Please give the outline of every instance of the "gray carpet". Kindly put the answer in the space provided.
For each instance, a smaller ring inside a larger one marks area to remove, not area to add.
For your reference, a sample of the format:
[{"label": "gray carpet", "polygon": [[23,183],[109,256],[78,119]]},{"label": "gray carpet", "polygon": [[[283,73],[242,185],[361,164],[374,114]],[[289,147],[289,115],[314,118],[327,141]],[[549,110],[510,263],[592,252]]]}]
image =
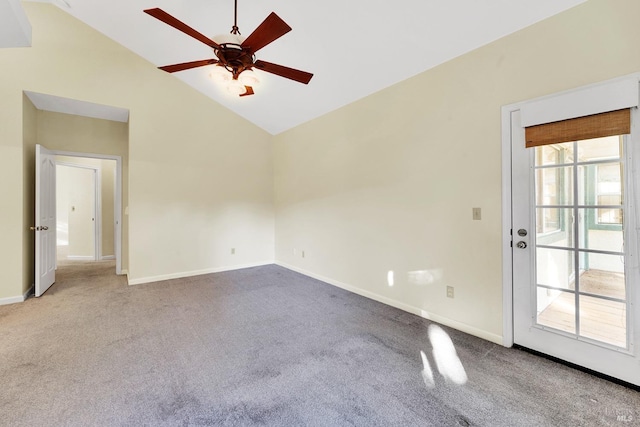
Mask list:
[{"label": "gray carpet", "polygon": [[113,262],[72,264],[59,268],[57,282],[43,297],[0,308],[0,424],[10,426],[175,425],[382,426],[548,426],[633,425],[640,419],[640,393],[519,350],[507,349],[420,318],[273,265],[130,287],[114,273]]}]

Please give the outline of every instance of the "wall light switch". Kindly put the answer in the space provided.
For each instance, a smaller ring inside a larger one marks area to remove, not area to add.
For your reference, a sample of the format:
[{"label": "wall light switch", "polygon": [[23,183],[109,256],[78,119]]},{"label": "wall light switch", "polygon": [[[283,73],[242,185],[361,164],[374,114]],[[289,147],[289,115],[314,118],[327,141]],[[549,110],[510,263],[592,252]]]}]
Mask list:
[{"label": "wall light switch", "polygon": [[235,254],[236,253],[236,249],[235,248],[231,248],[231,254]]},{"label": "wall light switch", "polygon": [[450,298],[454,298],[454,287],[450,286],[447,286],[447,297]]},{"label": "wall light switch", "polygon": [[481,220],[481,208],[477,207],[476,208],[472,208],[472,216],[473,220]]}]

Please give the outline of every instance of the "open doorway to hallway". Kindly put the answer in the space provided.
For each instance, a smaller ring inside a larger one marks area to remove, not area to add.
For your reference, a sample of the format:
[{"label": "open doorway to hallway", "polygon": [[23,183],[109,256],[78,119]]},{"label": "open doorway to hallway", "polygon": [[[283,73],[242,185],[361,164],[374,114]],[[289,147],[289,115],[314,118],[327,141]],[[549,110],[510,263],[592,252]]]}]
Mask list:
[{"label": "open doorway to hallway", "polygon": [[116,160],[79,157],[56,156],[56,194],[57,262],[114,260],[116,252],[115,247],[115,202]]}]

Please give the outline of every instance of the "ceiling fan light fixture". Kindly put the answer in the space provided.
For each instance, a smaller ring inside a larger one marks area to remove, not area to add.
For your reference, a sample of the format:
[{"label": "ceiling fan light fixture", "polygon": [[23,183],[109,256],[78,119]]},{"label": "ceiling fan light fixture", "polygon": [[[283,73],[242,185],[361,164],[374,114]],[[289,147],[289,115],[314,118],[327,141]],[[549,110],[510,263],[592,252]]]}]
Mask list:
[{"label": "ceiling fan light fixture", "polygon": [[227,91],[233,95],[239,95],[245,92],[246,90],[245,86],[238,80],[232,80],[228,82],[227,87]]},{"label": "ceiling fan light fixture", "polygon": [[253,86],[251,87],[257,86],[260,82],[260,81],[257,75],[253,70],[249,69],[248,70],[244,70],[239,76],[239,78],[238,78],[242,85],[249,86]]},{"label": "ceiling fan light fixture", "polygon": [[246,38],[238,34],[234,34],[228,33],[230,34],[222,34],[216,35],[212,38],[217,44],[226,48],[242,50],[241,44],[242,44]]},{"label": "ceiling fan light fixture", "polygon": [[225,67],[220,65],[215,65],[212,69],[209,76],[214,82],[223,83],[228,82],[232,80],[232,75]]}]

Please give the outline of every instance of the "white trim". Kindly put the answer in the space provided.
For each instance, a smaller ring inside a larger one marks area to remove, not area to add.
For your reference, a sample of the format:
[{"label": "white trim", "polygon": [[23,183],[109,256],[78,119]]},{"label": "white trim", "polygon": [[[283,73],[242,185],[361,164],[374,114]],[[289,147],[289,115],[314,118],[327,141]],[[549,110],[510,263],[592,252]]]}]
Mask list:
[{"label": "white trim", "polygon": [[33,293],[34,291],[35,286],[33,283],[30,288],[23,294],[23,301],[27,299],[29,295]]},{"label": "white trim", "polygon": [[122,190],[122,157],[115,155],[108,155],[91,153],[75,152],[52,150],[55,155],[74,157],[82,157],[116,161],[116,178],[114,209],[114,220],[115,224],[114,228],[115,238],[114,242],[116,254],[116,274],[118,275],[129,274],[124,270],[122,270]]},{"label": "white trim", "polygon": [[115,255],[105,255],[107,256],[103,256],[102,255],[101,260],[114,260],[116,258]]},{"label": "white trim", "polygon": [[28,297],[29,295],[33,293],[35,285],[33,285],[21,296],[1,298],[0,299],[0,305],[5,305],[24,302]]},{"label": "white trim", "polygon": [[379,302],[410,313],[414,314],[418,316],[475,336],[500,345],[503,345],[503,337],[474,327],[470,325],[450,319],[398,301],[380,295],[336,280],[331,279],[291,265],[283,262],[276,261],[275,264],[288,269],[359,295]]},{"label": "white trim", "polygon": [[[145,277],[134,279],[128,278],[128,285],[136,285],[157,282],[174,279],[189,277],[207,274],[236,270],[267,265],[273,264],[273,261],[264,261],[255,263],[236,265],[214,268],[191,271],[174,273],[162,275]],[[128,271],[126,276],[129,276]]]},{"label": "white trim", "polygon": [[517,111],[508,106],[502,108],[502,213],[502,285],[503,295],[502,299],[503,317],[503,345],[506,347],[512,347],[514,342],[513,321],[513,289],[512,252],[511,248],[512,242],[512,174],[511,167],[512,163],[511,158],[511,115],[513,111]]},{"label": "white trim", "polygon": [[8,297],[4,298],[0,298],[0,305],[7,305],[16,303],[20,303],[25,301],[24,297],[21,295],[22,296]]},{"label": "white trim", "polygon": [[637,89],[638,81],[638,75],[634,74],[553,94],[545,97],[523,102],[521,106],[521,125],[525,127],[554,122],[628,108],[637,107],[639,102],[639,94]]}]

